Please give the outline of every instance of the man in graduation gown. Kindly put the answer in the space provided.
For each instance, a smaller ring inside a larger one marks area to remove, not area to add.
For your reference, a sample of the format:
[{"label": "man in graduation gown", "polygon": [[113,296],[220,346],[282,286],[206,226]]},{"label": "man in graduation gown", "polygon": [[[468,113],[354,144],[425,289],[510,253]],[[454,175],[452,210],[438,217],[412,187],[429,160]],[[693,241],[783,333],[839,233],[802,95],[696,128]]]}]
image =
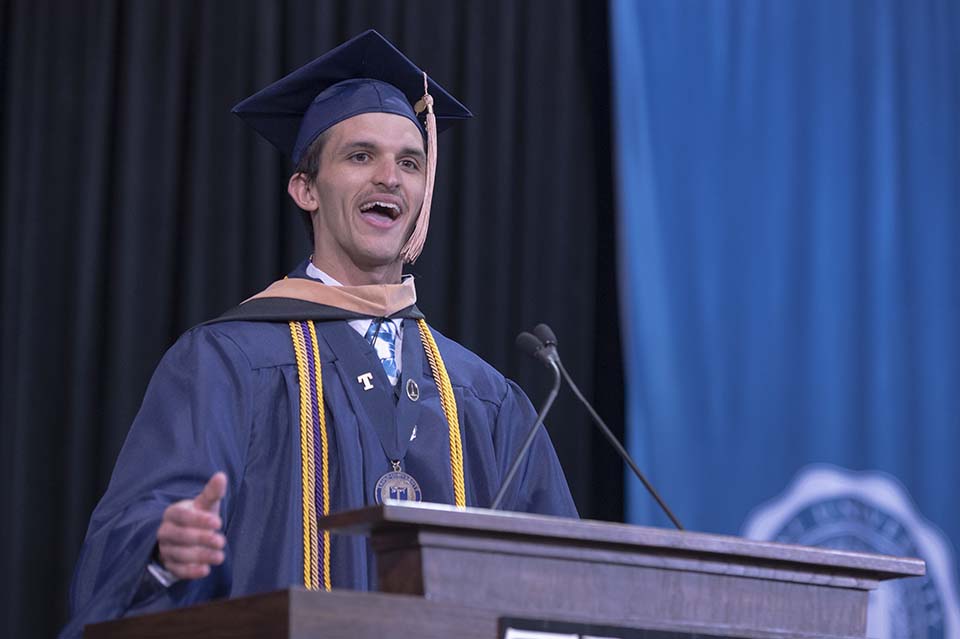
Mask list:
[{"label": "man in graduation gown", "polygon": [[[79,636],[85,623],[302,584],[311,589],[376,587],[372,555],[364,538],[318,531],[315,520],[327,513],[367,506],[389,498],[488,507],[536,414],[521,390],[474,354],[430,328],[417,308],[413,279],[401,277],[403,263],[415,260],[425,240],[436,161],[436,132],[471,113],[378,34],[370,30],[238,104],[234,111],[295,162],[288,192],[312,223],[315,253],[297,269],[224,316],[186,332],[165,355],[151,381],[105,495],[93,514],[71,588],[72,619],[60,636]],[[510,510],[577,516],[548,434],[542,428],[503,504]]]}]

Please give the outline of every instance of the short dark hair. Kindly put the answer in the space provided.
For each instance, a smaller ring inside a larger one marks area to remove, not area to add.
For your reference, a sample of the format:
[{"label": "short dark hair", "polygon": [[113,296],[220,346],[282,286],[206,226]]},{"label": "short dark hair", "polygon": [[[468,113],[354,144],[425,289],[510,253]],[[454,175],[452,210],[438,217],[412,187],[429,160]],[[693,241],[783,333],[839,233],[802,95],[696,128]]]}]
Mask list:
[{"label": "short dark hair", "polygon": [[[321,133],[315,138],[304,152],[294,169],[294,175],[301,174],[310,182],[315,180],[319,172],[321,157],[324,146],[328,137],[327,132],[329,129]],[[314,239],[311,212],[300,210],[301,216],[308,234],[308,238],[312,246]]]}]

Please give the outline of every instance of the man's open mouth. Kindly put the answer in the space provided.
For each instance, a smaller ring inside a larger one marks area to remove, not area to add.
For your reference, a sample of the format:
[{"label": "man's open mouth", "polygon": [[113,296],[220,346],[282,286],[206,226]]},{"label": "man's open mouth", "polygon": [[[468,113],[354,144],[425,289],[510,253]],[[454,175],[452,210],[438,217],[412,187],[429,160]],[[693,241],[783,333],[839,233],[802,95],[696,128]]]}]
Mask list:
[{"label": "man's open mouth", "polygon": [[401,214],[401,207],[396,203],[379,200],[372,200],[361,205],[360,210],[363,215],[372,221],[381,223],[390,222],[397,219]]}]

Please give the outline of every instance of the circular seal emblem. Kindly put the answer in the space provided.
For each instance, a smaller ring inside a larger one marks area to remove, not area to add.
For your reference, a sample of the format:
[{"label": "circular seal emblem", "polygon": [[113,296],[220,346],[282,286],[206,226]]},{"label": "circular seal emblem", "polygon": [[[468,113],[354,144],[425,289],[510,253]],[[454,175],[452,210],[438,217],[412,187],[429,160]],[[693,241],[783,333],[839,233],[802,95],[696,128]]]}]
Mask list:
[{"label": "circular seal emblem", "polygon": [[398,501],[411,501],[418,502],[422,500],[421,490],[415,479],[410,475],[402,471],[390,471],[381,476],[375,487],[375,496],[377,504],[381,504],[389,500]]},{"label": "circular seal emblem", "polygon": [[877,472],[855,472],[827,465],[812,465],[802,469],[784,493],[750,513],[744,525],[743,536],[754,539],[899,556],[921,557],[927,563],[927,576],[882,583],[870,596],[867,636],[882,639],[920,638],[933,639],[960,637],[960,606],[958,602],[953,551],[945,535],[922,517],[903,485],[890,475]]},{"label": "circular seal emblem", "polygon": [[406,385],[406,392],[409,399],[414,402],[418,401],[420,394],[419,388],[415,380],[411,379],[408,379]]}]

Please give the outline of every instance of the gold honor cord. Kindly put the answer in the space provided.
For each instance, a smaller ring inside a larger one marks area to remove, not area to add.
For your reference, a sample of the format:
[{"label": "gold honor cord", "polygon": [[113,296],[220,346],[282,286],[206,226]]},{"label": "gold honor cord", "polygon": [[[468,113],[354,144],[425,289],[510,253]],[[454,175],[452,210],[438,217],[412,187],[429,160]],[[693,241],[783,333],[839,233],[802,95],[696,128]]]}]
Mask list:
[{"label": "gold honor cord", "polygon": [[438,348],[425,320],[419,318],[417,322],[423,345],[439,395],[442,408],[448,423],[451,470],[455,501],[457,507],[466,507],[462,445],[456,403],[449,377]]},{"label": "gold honor cord", "polygon": [[[329,450],[324,407],[321,367],[317,337],[314,323],[290,321],[289,325],[295,354],[300,385],[300,426],[304,575],[304,586],[310,590],[331,590],[330,549],[330,531],[320,532],[317,527],[316,493],[317,489],[315,423],[320,437],[320,482],[322,515],[328,515],[330,506],[328,460]],[[425,321],[421,319],[417,321],[425,353],[428,360],[449,430],[450,460],[455,506],[466,507],[462,444],[455,398],[447,371],[435,341]]]}]

